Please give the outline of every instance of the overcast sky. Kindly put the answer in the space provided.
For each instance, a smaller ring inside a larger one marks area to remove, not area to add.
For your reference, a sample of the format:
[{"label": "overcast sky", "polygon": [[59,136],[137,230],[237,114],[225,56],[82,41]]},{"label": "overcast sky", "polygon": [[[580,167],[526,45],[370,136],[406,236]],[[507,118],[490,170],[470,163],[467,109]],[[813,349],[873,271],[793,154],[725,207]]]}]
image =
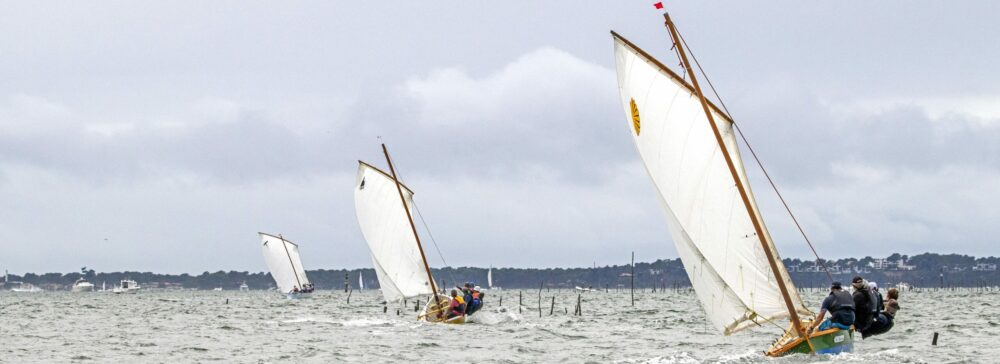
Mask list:
[{"label": "overcast sky", "polygon": [[[384,167],[378,137],[385,141],[449,265],[543,267],[623,264],[633,249],[641,261],[676,257],[655,192],[633,146],[617,92],[609,30],[613,29],[670,65],[676,64],[660,14],[646,1],[627,2],[307,2],[275,3],[235,1],[4,3],[0,20],[0,266],[13,272],[73,271],[84,265],[100,271],[136,270],[174,273],[225,270],[264,271],[257,231],[279,233],[300,244],[304,263],[310,269],[372,266],[355,217],[352,191],[358,158]],[[766,2],[700,1],[666,2],[679,28],[825,258],[933,251],[995,256],[1000,228],[1000,30],[996,1]],[[808,258],[808,249],[758,175],[752,182],[782,256]],[[432,265],[444,263],[432,252]]]}]

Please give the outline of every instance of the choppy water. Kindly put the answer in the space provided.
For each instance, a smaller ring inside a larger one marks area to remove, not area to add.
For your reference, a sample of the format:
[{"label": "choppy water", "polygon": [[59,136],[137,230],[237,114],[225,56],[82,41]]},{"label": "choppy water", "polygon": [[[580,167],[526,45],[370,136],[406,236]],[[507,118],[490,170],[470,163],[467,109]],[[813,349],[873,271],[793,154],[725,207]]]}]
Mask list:
[{"label": "choppy water", "polygon": [[[934,363],[1000,362],[998,292],[950,291],[904,293],[895,328],[888,334],[858,342],[854,353],[835,357],[802,355],[776,359],[764,357],[761,353],[779,332],[774,327],[723,337],[706,325],[693,293],[677,292],[637,293],[636,309],[629,306],[629,293],[588,292],[583,295],[583,317],[572,316],[576,292],[542,292],[543,316],[538,318],[538,291],[524,291],[524,313],[517,314],[517,290],[489,293],[487,304],[495,310],[501,295],[506,313],[490,312],[481,318],[488,324],[440,325],[417,322],[411,306],[398,317],[393,307],[384,315],[377,291],[354,292],[348,305],[344,293],[323,291],[309,300],[289,301],[273,292],[241,292],[145,291],[132,296],[97,293],[0,293],[0,362],[263,362],[497,362],[518,363],[547,362],[687,363],[710,362],[737,363],[854,362]],[[805,293],[806,301],[818,303],[824,292]],[[931,346],[932,331],[940,332],[939,346]],[[552,296],[557,297],[554,315],[549,315]]]}]

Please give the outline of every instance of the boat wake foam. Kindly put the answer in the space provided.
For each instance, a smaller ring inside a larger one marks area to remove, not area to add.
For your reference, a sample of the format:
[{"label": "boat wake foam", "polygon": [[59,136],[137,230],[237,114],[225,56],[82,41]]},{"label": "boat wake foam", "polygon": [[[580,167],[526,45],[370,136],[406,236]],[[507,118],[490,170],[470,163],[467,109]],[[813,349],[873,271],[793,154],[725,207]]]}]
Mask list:
[{"label": "boat wake foam", "polygon": [[519,322],[522,316],[503,307],[496,307],[491,309],[485,309],[475,313],[467,318],[467,322],[488,325],[497,325],[512,322]]}]

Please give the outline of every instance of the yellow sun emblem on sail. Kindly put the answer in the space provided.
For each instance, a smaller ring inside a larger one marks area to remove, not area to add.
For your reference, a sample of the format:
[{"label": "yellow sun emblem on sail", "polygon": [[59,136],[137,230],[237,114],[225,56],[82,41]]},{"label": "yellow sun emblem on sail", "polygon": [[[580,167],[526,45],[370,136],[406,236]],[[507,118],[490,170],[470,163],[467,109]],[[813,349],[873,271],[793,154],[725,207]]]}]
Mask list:
[{"label": "yellow sun emblem on sail", "polygon": [[635,102],[634,99],[630,99],[630,106],[632,118],[633,126],[637,137],[640,133],[640,120],[639,111]]}]

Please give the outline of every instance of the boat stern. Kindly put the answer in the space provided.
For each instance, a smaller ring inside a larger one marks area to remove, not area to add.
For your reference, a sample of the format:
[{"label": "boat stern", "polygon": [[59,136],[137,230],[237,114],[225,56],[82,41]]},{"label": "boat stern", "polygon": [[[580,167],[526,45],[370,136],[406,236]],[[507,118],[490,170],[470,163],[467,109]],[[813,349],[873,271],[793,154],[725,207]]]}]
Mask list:
[{"label": "boat stern", "polygon": [[807,354],[815,353],[818,354],[837,354],[853,351],[854,331],[835,328],[831,328],[823,331],[813,332],[807,341],[797,335],[793,330],[788,330],[782,337],[778,339],[766,353],[767,356],[778,357],[796,353]]}]

